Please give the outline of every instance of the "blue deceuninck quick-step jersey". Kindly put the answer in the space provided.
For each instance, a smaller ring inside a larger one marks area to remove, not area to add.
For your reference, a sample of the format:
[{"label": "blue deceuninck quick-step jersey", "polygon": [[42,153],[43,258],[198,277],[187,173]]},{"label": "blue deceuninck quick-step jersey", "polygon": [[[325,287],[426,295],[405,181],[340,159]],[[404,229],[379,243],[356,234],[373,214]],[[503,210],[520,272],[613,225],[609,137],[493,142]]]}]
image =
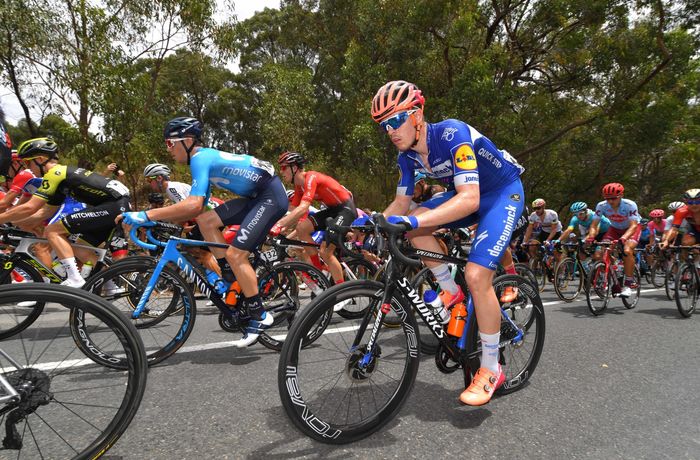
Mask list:
[{"label": "blue deceuninck quick-step jersey", "polygon": [[261,189],[267,184],[271,177],[275,175],[274,168],[271,163],[260,160],[250,155],[229,153],[210,148],[200,148],[192,157],[190,163],[192,178],[191,196],[203,196],[208,198],[210,193],[210,184],[230,191],[240,196],[250,198],[256,196]]},{"label": "blue deceuninck quick-step jersey", "polygon": [[509,245],[512,234],[523,211],[525,198],[520,177],[524,170],[507,152],[500,150],[487,138],[466,123],[450,119],[439,123],[427,124],[428,166],[422,163],[417,152],[411,150],[399,153],[398,162],[400,173],[397,195],[412,195],[414,187],[414,171],[419,171],[446,184],[449,190],[421,204],[424,208],[435,209],[456,195],[456,187],[464,185],[478,185],[480,192],[478,212],[442,226],[448,228],[466,227],[479,222],[469,258],[470,262],[495,270],[505,250]]},{"label": "blue deceuninck quick-step jersey", "polygon": [[457,186],[468,184],[478,184],[481,194],[500,189],[517,180],[524,170],[510,154],[497,148],[493,142],[469,125],[458,120],[449,119],[439,123],[427,124],[427,142],[429,154],[428,159],[430,170],[421,162],[419,154],[412,150],[399,153],[398,164],[400,174],[397,195],[412,195],[414,188],[414,171],[419,171],[428,177],[440,180],[452,191]]}]

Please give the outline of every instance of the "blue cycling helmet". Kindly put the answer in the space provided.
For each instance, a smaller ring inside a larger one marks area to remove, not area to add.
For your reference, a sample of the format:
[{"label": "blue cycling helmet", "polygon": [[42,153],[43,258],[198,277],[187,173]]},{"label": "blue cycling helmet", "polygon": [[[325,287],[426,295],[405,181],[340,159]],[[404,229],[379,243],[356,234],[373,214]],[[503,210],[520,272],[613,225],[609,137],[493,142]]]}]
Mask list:
[{"label": "blue cycling helmet", "polygon": [[574,213],[578,213],[587,210],[588,208],[587,204],[584,202],[574,202],[570,207],[570,212]]},{"label": "blue cycling helmet", "polygon": [[645,218],[642,218],[640,221],[640,225],[647,225],[649,223],[649,219]]},{"label": "blue cycling helmet", "polygon": [[198,140],[200,139],[203,127],[201,122],[195,118],[189,117],[178,117],[170,120],[166,125],[164,129],[164,138],[167,139],[171,138],[192,137]]},{"label": "blue cycling helmet", "polygon": [[423,173],[418,171],[415,171],[414,180],[414,185],[418,183],[421,180],[425,180],[427,176]]}]

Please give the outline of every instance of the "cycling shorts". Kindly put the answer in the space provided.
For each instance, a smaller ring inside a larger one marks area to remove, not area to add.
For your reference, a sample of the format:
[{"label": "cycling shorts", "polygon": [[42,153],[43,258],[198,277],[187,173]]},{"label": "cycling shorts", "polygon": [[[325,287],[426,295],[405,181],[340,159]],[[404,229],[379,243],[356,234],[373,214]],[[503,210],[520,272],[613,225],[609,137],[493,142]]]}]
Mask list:
[{"label": "cycling shorts", "polygon": [[351,199],[336,206],[330,207],[315,213],[316,214],[309,214],[308,219],[313,225],[315,231],[326,230],[327,227],[326,222],[327,218],[333,218],[335,224],[349,226],[357,217],[357,213],[355,205],[352,199]]},{"label": "cycling shorts", "polygon": [[[541,243],[543,243],[549,236],[549,232],[540,232],[533,238]],[[553,237],[552,240],[558,240],[561,234],[561,232],[556,232]]]},{"label": "cycling shorts", "polygon": [[70,202],[65,202],[60,206],[58,210],[48,221],[49,225],[54,223],[66,216],[83,210],[87,207],[84,203],[80,202],[72,201],[68,201]]},{"label": "cycling shorts", "polygon": [[289,202],[283,185],[279,177],[273,176],[263,189],[253,198],[238,198],[227,201],[213,210],[219,217],[225,226],[237,224],[241,226],[233,239],[232,246],[245,251],[251,252],[263,243],[267,237],[269,231],[279,219],[286,214]]},{"label": "cycling shorts", "polygon": [[[611,226],[605,233],[602,239],[607,241],[611,241],[618,240],[623,236],[627,229],[618,229]],[[638,243],[641,233],[641,226],[638,225],[635,232],[628,240]]]},{"label": "cycling shorts", "polygon": [[[469,257],[469,261],[493,270],[497,268],[504,250],[508,247],[513,233],[524,208],[524,193],[521,181],[518,179],[499,190],[485,193],[480,196],[479,211],[463,218],[439,227],[448,228],[463,228],[478,223]],[[454,196],[456,191],[448,191],[421,204],[421,206],[433,210]]]},{"label": "cycling shorts", "polygon": [[520,218],[516,224],[516,226],[511,236],[511,242],[516,241],[520,238],[523,237],[529,224],[529,219],[528,221],[529,214],[527,208],[524,208]]},{"label": "cycling shorts", "polygon": [[129,197],[122,197],[117,200],[107,202],[94,206],[89,206],[82,210],[65,216],[61,218],[61,222],[67,231],[71,234],[81,234],[81,239],[91,245],[96,247],[103,243],[111,240],[116,229],[121,229],[121,226],[115,225],[115,220],[120,214],[130,211]]}]

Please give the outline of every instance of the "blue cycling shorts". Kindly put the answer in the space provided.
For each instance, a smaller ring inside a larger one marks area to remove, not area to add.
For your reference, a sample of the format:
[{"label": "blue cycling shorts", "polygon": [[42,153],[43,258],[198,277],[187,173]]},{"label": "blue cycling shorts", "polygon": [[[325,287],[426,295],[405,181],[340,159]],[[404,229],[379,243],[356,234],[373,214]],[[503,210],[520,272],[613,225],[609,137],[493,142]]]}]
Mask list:
[{"label": "blue cycling shorts", "polygon": [[[512,234],[523,211],[525,197],[521,181],[517,180],[497,191],[485,193],[480,196],[479,208],[477,212],[458,220],[445,225],[440,226],[444,228],[458,228],[467,227],[478,223],[469,257],[469,261],[493,270],[497,268],[504,251],[509,245]],[[434,209],[450,199],[455,195],[455,191],[448,191],[421,204],[420,207]]]}]

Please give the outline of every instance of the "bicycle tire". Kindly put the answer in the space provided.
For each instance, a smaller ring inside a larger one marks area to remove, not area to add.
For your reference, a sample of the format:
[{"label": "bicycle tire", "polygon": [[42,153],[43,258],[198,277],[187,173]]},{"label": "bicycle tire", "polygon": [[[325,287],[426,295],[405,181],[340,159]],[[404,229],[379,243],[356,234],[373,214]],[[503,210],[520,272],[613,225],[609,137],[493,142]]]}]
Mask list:
[{"label": "bicycle tire", "polygon": [[[134,320],[131,315],[152,275],[156,263],[155,259],[141,259],[130,261],[123,261],[101,272],[84,285],[83,290],[101,295],[104,291],[109,280],[117,286],[125,291],[118,296],[111,296],[108,300],[120,310],[136,328],[147,349],[147,358],[149,367],[159,363],[175,353],[187,340],[194,326],[196,317],[196,302],[187,282],[179,273],[166,266],[159,277],[156,286],[150,294],[148,302],[149,312]],[[95,351],[88,349],[84,350],[88,356],[104,365],[120,367],[119,363],[113,363],[110,359],[104,360],[98,346]],[[80,318],[76,311],[71,314],[71,327],[80,334]],[[159,304],[161,297],[165,302]]]},{"label": "bicycle tire", "polygon": [[534,273],[530,267],[527,263],[518,262],[514,264],[516,272],[519,276],[522,276],[528,280],[534,287],[539,289],[538,280]]},{"label": "bicycle tire", "polygon": [[[23,307],[16,305],[4,307],[0,308],[0,340],[11,336],[29,327],[43,311],[45,303],[39,301],[35,301],[34,305]],[[0,285],[6,285],[13,284],[12,272],[18,272],[25,280],[30,278],[32,282],[39,283],[44,283],[44,279],[40,272],[24,260],[17,260],[13,262],[4,261],[4,257],[0,259],[4,266],[11,262],[12,267],[8,267],[5,277],[0,281]],[[13,312],[8,312],[9,308]],[[15,316],[19,314],[19,319]],[[11,272],[8,268],[12,268]]]},{"label": "bicycle tire", "polygon": [[[26,442],[9,434],[10,416],[24,409],[21,405],[3,406],[3,424],[7,429],[3,443],[7,442],[18,451],[17,458],[37,458],[41,456],[41,445],[45,441],[50,445],[43,452],[50,452],[52,458],[96,459],[100,457],[119,439],[135,416],[145,391],[147,378],[147,367],[145,350],[136,330],[112,305],[95,295],[64,286],[43,284],[34,286],[22,285],[0,286],[2,302],[32,299],[51,304],[51,310],[40,317],[30,328],[5,339],[0,344],[3,351],[17,360],[23,367],[19,369],[2,365],[0,369],[6,379],[23,388],[23,404],[31,404],[32,398],[40,397],[44,400],[23,414],[17,423],[25,421],[24,429],[17,429],[17,435],[31,432],[31,442]],[[110,342],[113,353],[125,355],[124,369],[114,370],[85,360],[81,348],[75,346],[85,338],[62,332],[55,326],[63,321],[61,311],[82,309],[88,316],[96,334],[100,334],[104,342]],[[29,346],[35,353],[29,356],[25,353]],[[23,344],[24,339],[30,341],[31,345]],[[66,354],[67,346],[74,350]]]},{"label": "bicycle tire", "polygon": [[[501,345],[499,349],[499,362],[506,377],[505,383],[495,393],[501,395],[509,394],[523,387],[535,371],[543,349],[546,330],[544,309],[538,292],[526,278],[516,275],[507,275],[498,276],[493,283],[496,296],[500,298],[500,294],[506,286],[517,284],[519,303],[515,302],[502,307],[506,313],[523,332],[522,340],[517,338],[517,332],[513,330],[512,326],[504,317],[501,321]],[[481,354],[480,339],[476,315],[472,314],[468,319],[467,344],[467,354],[469,358],[469,365],[472,378],[480,366],[480,358]],[[529,313],[519,313],[525,311],[525,304],[529,305]]]},{"label": "bicycle tire", "polygon": [[654,264],[651,269],[651,284],[656,288],[660,288],[664,286],[665,281],[666,273],[663,266],[663,261],[656,260]]},{"label": "bicycle tire", "polygon": [[534,274],[537,281],[539,292],[543,292],[545,288],[547,280],[547,269],[540,258],[531,258],[528,265],[533,274]]},{"label": "bicycle tire", "polygon": [[680,265],[678,261],[674,260],[667,271],[664,281],[664,286],[666,295],[669,300],[675,300],[675,279],[679,269]]},{"label": "bicycle tire", "polygon": [[[275,320],[271,328],[259,336],[258,341],[267,348],[276,351],[281,351],[285,339],[279,335],[271,335],[278,330],[291,327],[297,315],[310,305],[314,298],[330,287],[331,283],[323,273],[312,265],[298,261],[290,261],[275,265],[270,269],[265,271],[259,276],[260,294],[265,310],[271,312]],[[330,322],[332,317],[331,311],[322,318],[317,326],[305,340],[303,346],[307,346],[314,342],[324,331]],[[316,287],[308,287],[307,283],[315,283]],[[313,291],[320,288],[320,292]]]},{"label": "bicycle tire", "polygon": [[[391,300],[391,306],[402,319],[402,328],[383,328],[374,337],[378,354],[370,358],[364,368],[360,367],[365,341],[373,331],[372,308],[381,308],[381,298],[385,284],[370,280],[344,282],[323,292],[293,323],[282,350],[278,367],[278,388],[284,409],[296,428],[306,435],[318,441],[331,444],[345,444],[367,437],[391,421],[406,401],[414,384],[419,366],[420,346],[415,336],[416,323],[408,302],[398,295]],[[302,340],[325,312],[332,309],[336,302],[351,297],[364,297],[373,305],[362,320],[346,320],[334,331],[326,331],[312,347],[302,348]],[[347,348],[358,335],[358,329],[351,329],[347,323],[355,321],[359,324],[363,320],[369,322],[357,347]],[[362,403],[375,404],[372,413],[362,411]],[[360,409],[351,412],[350,404],[356,401]],[[352,398],[340,397],[352,390]],[[329,372],[330,384],[324,381]],[[348,406],[339,413],[337,407]],[[383,392],[373,394],[374,388]],[[391,360],[401,360],[402,365]]]},{"label": "bicycle tire", "polygon": [[[555,270],[554,277],[554,286],[555,292],[560,299],[566,302],[571,302],[577,298],[581,291],[584,283],[585,278],[583,268],[578,261],[570,257],[566,257],[560,261]],[[570,286],[574,287],[572,293],[564,289]],[[579,274],[578,278],[576,274],[577,269]]]},{"label": "bicycle tire", "polygon": [[[604,262],[595,262],[591,269],[586,284],[586,299],[589,310],[595,317],[602,314],[606,309],[611,297],[612,281],[609,276],[605,275],[606,266]],[[600,303],[596,303],[596,300],[600,300]]]},{"label": "bicycle tire", "polygon": [[683,263],[679,270],[675,285],[675,300],[678,310],[682,317],[687,318],[691,317],[695,310],[700,292],[700,282],[696,268],[693,264],[687,263]]},{"label": "bicycle tire", "polygon": [[621,296],[622,301],[624,306],[628,309],[633,309],[637,306],[639,299],[641,291],[641,274],[639,268],[635,264],[634,271],[634,276],[636,284],[636,293],[633,289],[633,296],[627,297]]}]

